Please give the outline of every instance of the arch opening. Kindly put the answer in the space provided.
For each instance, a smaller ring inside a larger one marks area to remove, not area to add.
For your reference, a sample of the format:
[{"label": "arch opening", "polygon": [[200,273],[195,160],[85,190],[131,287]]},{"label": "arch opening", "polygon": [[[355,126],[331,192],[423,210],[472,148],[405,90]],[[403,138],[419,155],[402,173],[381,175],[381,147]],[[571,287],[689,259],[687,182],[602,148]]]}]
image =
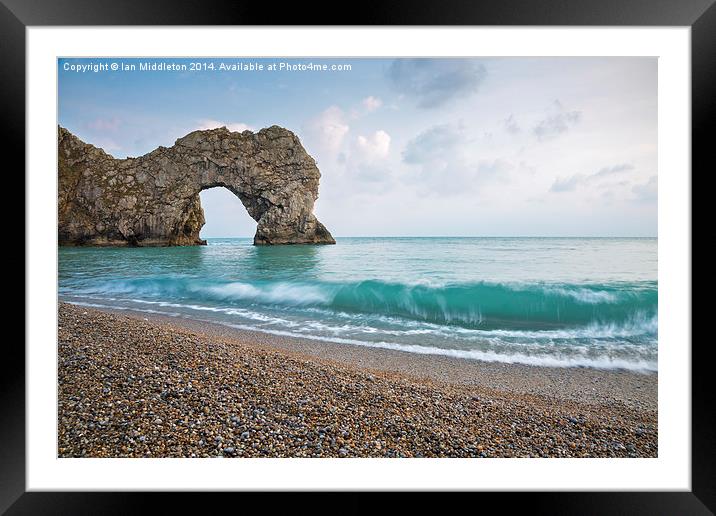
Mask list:
[{"label": "arch opening", "polygon": [[256,232],[257,223],[250,215],[238,195],[223,186],[214,186],[203,189],[199,194],[200,202],[204,212],[205,223],[200,232],[200,239],[215,238],[252,238]]}]

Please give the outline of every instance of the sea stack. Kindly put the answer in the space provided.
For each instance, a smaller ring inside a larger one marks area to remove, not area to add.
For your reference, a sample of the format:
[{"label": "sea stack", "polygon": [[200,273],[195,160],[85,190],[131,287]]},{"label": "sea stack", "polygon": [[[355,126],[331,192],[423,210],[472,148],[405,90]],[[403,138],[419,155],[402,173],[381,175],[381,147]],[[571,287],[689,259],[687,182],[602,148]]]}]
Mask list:
[{"label": "sea stack", "polygon": [[205,221],[199,195],[202,190],[219,186],[226,187],[238,197],[257,224],[254,245],[297,244],[334,244],[335,240],[313,213],[314,203],[318,196],[320,174],[315,161],[305,150],[296,135],[285,128],[274,126],[257,131],[232,132],[225,128],[195,131],[177,140],[171,148],[161,147],[139,158],[116,159],[95,146],[84,142],[62,127],[58,130],[58,245],[122,246],[156,246],[201,245],[207,243],[198,236]]}]

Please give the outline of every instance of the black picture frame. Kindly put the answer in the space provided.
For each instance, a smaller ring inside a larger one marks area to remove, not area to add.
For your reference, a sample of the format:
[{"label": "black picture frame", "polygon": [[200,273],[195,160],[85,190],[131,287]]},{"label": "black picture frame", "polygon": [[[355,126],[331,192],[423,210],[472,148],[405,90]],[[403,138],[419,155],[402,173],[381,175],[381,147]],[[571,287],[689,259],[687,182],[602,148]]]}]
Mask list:
[{"label": "black picture frame", "polygon": [[[82,0],[0,0],[0,64],[3,70],[0,102],[2,117],[4,155],[18,158],[12,173],[18,178],[25,165],[23,153],[16,150],[25,148],[25,30],[28,26],[195,25],[438,25],[667,26],[690,26],[692,38],[692,179],[698,169],[704,175],[713,150],[709,135],[714,133],[716,113],[716,0],[505,0],[479,3],[455,0],[368,2],[349,17],[323,4],[290,3],[279,7],[270,3],[203,0],[104,1]],[[494,493],[480,494],[481,503],[491,501],[528,504],[530,511],[564,514],[713,514],[716,508],[716,410],[709,355],[712,344],[706,339],[692,344],[692,491],[684,492]],[[130,514],[150,510],[147,498],[158,498],[165,513],[192,508],[188,494],[25,492],[25,352],[16,339],[5,339],[0,396],[0,514]],[[341,513],[372,509],[371,499],[354,493],[338,502],[324,495],[322,503],[341,506]],[[400,502],[403,513],[423,503],[421,495]],[[292,497],[293,512],[310,508],[301,495]],[[273,495],[263,502],[273,504],[281,498]],[[234,493],[217,497],[226,502]]]}]

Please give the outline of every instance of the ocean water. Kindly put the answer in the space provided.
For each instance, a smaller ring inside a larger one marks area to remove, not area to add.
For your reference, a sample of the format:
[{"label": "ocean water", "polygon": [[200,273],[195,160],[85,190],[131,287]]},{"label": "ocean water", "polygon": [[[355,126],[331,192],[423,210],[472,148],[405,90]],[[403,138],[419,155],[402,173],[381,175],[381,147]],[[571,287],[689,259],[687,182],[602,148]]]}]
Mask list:
[{"label": "ocean water", "polygon": [[472,359],[544,366],[575,366],[657,371],[657,239],[641,238],[338,238],[336,246],[296,246],[254,247],[249,239],[208,239],[208,246],[163,248],[59,248],[59,299],[87,306],[127,309],[214,322],[242,329],[342,343]]}]

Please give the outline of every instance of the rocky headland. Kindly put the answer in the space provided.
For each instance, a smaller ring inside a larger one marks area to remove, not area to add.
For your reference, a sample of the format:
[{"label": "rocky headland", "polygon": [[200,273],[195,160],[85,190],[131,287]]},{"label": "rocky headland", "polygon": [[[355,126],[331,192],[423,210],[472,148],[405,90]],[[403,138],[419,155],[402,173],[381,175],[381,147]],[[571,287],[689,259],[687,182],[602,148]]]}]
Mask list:
[{"label": "rocky headland", "polygon": [[65,128],[58,127],[58,241],[60,245],[139,246],[200,245],[206,243],[198,236],[205,221],[199,195],[202,190],[219,186],[227,188],[239,198],[257,224],[254,245],[288,244],[334,244],[334,239],[312,212],[318,194],[320,174],[315,161],[305,150],[295,134],[284,128],[273,126],[259,131],[232,132],[225,128],[195,131],[177,140],[172,147],[160,147],[142,157],[117,159],[98,148],[82,141]]}]

